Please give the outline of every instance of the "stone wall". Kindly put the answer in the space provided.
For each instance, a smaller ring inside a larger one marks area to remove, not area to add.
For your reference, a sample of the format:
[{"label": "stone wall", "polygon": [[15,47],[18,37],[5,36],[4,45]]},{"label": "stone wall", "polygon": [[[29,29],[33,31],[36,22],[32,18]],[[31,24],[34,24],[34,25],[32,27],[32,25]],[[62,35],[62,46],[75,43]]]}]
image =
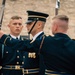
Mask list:
[{"label": "stone wall", "polygon": [[[24,23],[24,26],[27,19],[27,15],[26,11],[28,10],[32,10],[44,12],[49,14],[51,16],[49,16],[45,26],[44,30],[47,35],[51,35],[51,26],[50,22],[51,24],[51,19],[55,14],[55,8],[56,0],[6,0],[5,8],[3,20],[2,26],[2,30],[6,32],[8,34],[9,33],[9,29],[8,29],[7,25],[9,21],[11,16],[15,15],[19,15],[23,17],[23,25]],[[74,34],[75,30],[75,24],[74,26],[75,22],[75,0],[60,0],[60,6],[58,14],[67,14],[65,15],[69,16],[70,20],[69,27],[70,27],[68,31],[68,35],[72,38],[75,38],[75,32]],[[27,35],[27,32],[26,27],[24,27],[22,33],[20,34],[24,35]],[[1,4],[1,0],[0,0],[0,4]]]}]

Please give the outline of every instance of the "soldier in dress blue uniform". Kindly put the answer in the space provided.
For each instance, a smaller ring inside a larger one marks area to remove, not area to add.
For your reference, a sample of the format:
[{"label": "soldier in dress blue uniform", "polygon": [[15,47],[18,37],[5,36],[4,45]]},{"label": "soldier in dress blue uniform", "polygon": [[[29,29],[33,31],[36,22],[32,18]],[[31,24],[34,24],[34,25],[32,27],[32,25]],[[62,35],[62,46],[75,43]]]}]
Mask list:
[{"label": "soldier in dress blue uniform", "polygon": [[[2,59],[1,57],[2,60],[0,60],[1,61],[2,61],[2,62],[1,66],[2,64],[2,70],[1,68],[2,74],[3,75],[22,75],[22,66],[24,63],[24,59],[23,61],[24,57],[23,59],[24,56],[21,54],[23,53],[18,50],[14,50],[10,47],[5,46],[2,44],[0,44],[0,49],[1,47],[0,52]],[[24,39],[20,36],[20,32],[21,33],[23,27],[22,22],[22,18],[19,16],[12,16],[8,25],[8,26],[10,30],[10,34],[7,36],[11,36],[9,37],[16,39],[17,36],[17,39],[22,40]]]},{"label": "soldier in dress blue uniform", "polygon": [[[53,37],[49,36],[47,36],[49,37],[45,36],[41,39],[36,40],[32,43],[26,40],[27,41],[22,41],[11,39],[9,38],[11,37],[6,36],[1,30],[0,33],[0,39],[1,37],[0,42],[3,43],[5,44],[3,45],[14,46],[11,48],[16,49],[22,50],[29,51],[33,52],[34,51],[38,53],[40,52],[43,56],[43,60],[45,64],[45,70],[46,68],[45,73],[47,75],[75,75],[75,69],[74,71],[75,65],[75,59],[74,61],[75,57],[75,41],[72,40],[66,33],[68,28],[68,24],[69,18],[65,15],[58,15],[54,17],[52,21],[52,32],[54,35]],[[41,49],[38,48],[41,46]],[[15,43],[16,45],[13,44]]]},{"label": "soldier in dress blue uniform", "polygon": [[[30,33],[33,37],[33,38],[32,42],[33,41],[37,39],[41,39],[42,38],[44,34],[43,30],[45,25],[46,19],[48,16],[48,14],[40,12],[32,11],[28,10],[30,11],[27,11],[28,15],[28,21],[27,19],[26,25],[29,35]],[[27,71],[28,68],[28,72],[29,70],[31,71],[27,73],[29,74],[27,75],[44,75],[45,70],[44,67],[43,63],[44,64],[42,61],[42,59],[43,59],[41,54],[38,55],[38,53],[32,52],[25,52],[24,55],[26,55],[27,58],[26,58],[24,62],[26,63],[24,63],[24,67]],[[40,58],[39,59],[39,57],[40,57]]]},{"label": "soldier in dress blue uniform", "polygon": [[[75,63],[75,60],[74,59],[75,59],[75,55],[74,55],[75,51],[74,51],[75,48],[74,46],[75,46],[75,42],[74,41],[72,41],[72,39],[67,35],[67,30],[68,30],[68,23],[69,23],[69,18],[66,15],[58,15],[52,18],[52,32],[55,35],[52,37],[53,39],[50,39],[51,37],[50,36],[46,38],[44,41],[45,43],[43,44],[42,51],[44,49],[47,53],[50,53],[46,55],[45,53],[43,53],[45,57],[45,58],[49,58],[51,60],[45,59],[45,61],[47,60],[47,62],[44,63],[49,65],[46,65],[46,72],[45,73],[46,75],[53,75],[54,74],[54,75],[75,75],[74,68],[75,68],[75,64],[74,63]],[[49,44],[49,42],[51,42],[51,44],[49,45],[50,46],[50,50],[47,52],[46,49],[48,50],[49,49],[49,47],[47,47],[47,44]],[[46,46],[47,48],[45,49]],[[52,45],[52,46],[51,46]],[[54,45],[54,46],[53,45]],[[53,48],[54,47],[54,48]]]}]

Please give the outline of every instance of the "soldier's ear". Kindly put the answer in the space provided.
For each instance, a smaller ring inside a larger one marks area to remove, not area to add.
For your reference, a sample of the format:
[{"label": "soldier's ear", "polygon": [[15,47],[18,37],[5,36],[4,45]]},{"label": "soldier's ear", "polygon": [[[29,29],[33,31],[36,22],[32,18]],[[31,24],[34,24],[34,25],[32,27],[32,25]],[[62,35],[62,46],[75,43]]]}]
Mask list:
[{"label": "soldier's ear", "polygon": [[56,32],[58,30],[59,26],[57,24],[56,27]]},{"label": "soldier's ear", "polygon": [[42,24],[40,24],[42,23],[38,21],[37,24],[37,28],[40,28]]},{"label": "soldier's ear", "polygon": [[9,23],[7,26],[10,27]]},{"label": "soldier's ear", "polygon": [[56,24],[55,24],[53,28],[54,28],[54,31],[57,31],[58,27]]},{"label": "soldier's ear", "polygon": [[43,22],[42,21],[38,21],[38,24],[39,26],[43,24]]}]

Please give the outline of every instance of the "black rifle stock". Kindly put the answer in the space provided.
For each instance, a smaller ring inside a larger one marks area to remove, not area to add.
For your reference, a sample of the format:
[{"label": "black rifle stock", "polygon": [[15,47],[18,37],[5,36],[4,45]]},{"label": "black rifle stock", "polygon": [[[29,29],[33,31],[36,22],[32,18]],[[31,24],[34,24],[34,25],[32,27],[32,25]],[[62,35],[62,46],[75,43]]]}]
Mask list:
[{"label": "black rifle stock", "polygon": [[6,0],[3,0],[0,12],[0,31],[1,29],[2,23],[4,12],[5,4]]},{"label": "black rifle stock", "polygon": [[58,11],[60,7],[60,0],[56,0],[56,4],[55,11],[55,15],[58,15]]}]

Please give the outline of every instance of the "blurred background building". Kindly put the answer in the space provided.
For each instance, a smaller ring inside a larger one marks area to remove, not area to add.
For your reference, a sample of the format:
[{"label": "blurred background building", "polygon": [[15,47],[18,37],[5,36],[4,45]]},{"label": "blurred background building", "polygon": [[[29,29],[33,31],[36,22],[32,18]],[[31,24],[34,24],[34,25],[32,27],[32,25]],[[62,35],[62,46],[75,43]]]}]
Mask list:
[{"label": "blurred background building", "polygon": [[[27,19],[27,15],[26,11],[29,10],[39,11],[42,12],[50,14],[49,15],[49,16],[44,29],[46,35],[52,35],[51,30],[51,20],[54,15],[55,17],[56,11],[56,1],[60,1],[60,6],[57,11],[58,14],[63,14],[67,15],[70,19],[69,25],[69,29],[67,34],[72,38],[75,39],[75,0],[6,0],[5,3],[4,13],[2,23],[1,29],[4,31],[5,31],[6,34],[9,34],[9,27],[8,29],[7,25],[9,22],[11,16],[16,15],[22,16],[23,20],[23,22],[24,26]],[[21,35],[25,35],[25,36],[29,35],[27,33],[26,27],[24,27],[22,31]],[[2,4],[3,0],[0,0],[0,13],[1,15]]]}]

